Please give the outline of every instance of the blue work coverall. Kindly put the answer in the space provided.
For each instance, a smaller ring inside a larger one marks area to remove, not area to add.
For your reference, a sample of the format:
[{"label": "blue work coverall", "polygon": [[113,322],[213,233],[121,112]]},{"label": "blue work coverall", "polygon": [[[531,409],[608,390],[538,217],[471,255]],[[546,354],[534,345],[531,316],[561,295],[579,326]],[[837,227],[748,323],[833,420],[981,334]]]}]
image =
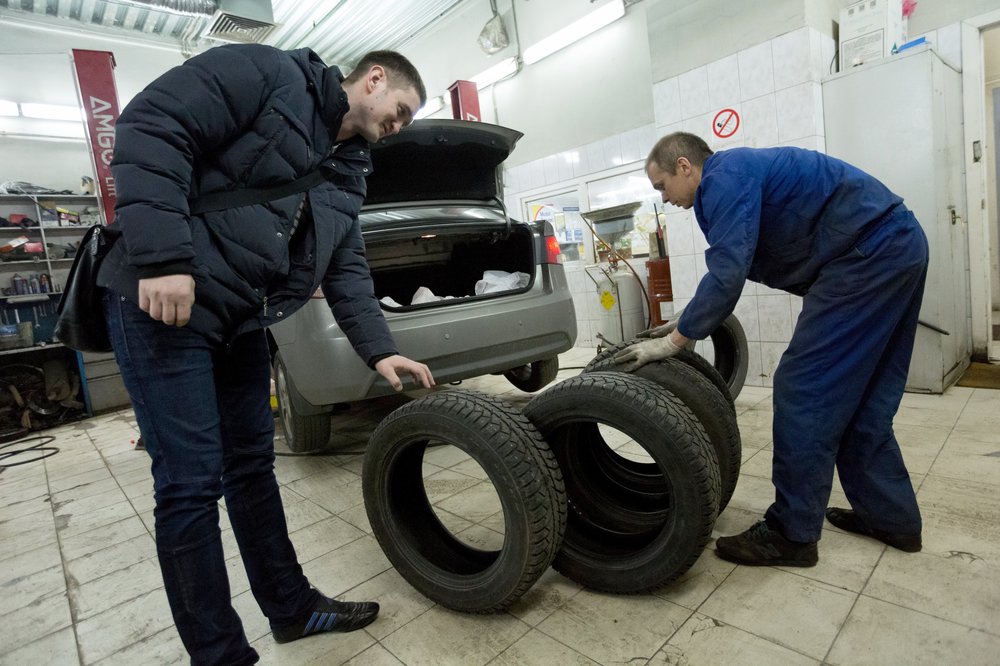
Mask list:
[{"label": "blue work coverall", "polygon": [[921,521],[915,495],[891,426],[905,387],[927,270],[928,252],[926,237],[910,210],[879,181],[855,167],[820,153],[789,147],[763,149],[736,148],[712,154],[704,164],[694,203],[695,216],[710,245],[705,257],[708,270],[678,322],[679,333],[693,339],[705,339],[735,307],[747,278],[803,297],[803,306],[790,343],[773,376],[773,480],[777,496],[764,517],[791,541],[818,542],[836,465],[843,488],[858,517],[869,527],[895,533],[920,534]]}]

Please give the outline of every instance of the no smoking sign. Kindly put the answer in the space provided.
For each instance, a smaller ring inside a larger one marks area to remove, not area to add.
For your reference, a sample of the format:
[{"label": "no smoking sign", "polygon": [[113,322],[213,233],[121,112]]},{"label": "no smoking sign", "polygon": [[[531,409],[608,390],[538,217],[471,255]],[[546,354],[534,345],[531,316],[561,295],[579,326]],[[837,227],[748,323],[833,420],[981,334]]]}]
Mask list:
[{"label": "no smoking sign", "polygon": [[733,136],[740,126],[740,118],[735,109],[727,108],[718,112],[713,119],[712,128],[713,133],[718,137],[724,139]]}]

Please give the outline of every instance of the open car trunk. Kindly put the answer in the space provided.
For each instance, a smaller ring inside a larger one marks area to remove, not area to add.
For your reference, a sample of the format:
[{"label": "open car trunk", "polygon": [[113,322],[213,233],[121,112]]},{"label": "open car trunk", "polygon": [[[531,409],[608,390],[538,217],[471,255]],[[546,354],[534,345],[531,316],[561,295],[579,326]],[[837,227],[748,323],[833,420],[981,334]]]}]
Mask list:
[{"label": "open car trunk", "polygon": [[[367,178],[367,193],[360,219],[377,297],[390,309],[432,307],[529,290],[535,276],[536,252],[532,226],[514,222],[508,217],[500,199],[499,167],[522,135],[514,130],[484,123],[449,120],[425,119],[415,122],[403,132],[385,138],[372,145],[373,172]],[[476,285],[488,270],[526,274],[519,285],[503,290],[476,295]],[[453,297],[446,300],[413,303],[415,293],[423,286],[421,297]]]},{"label": "open car trunk", "polygon": [[[527,291],[535,277],[535,249],[531,226],[514,222],[508,234],[506,228],[489,227],[477,229],[461,228],[434,234],[429,232],[405,237],[366,238],[367,256],[373,278],[376,295],[388,309],[406,309],[444,306],[476,299],[487,299]],[[476,283],[484,279],[484,271],[500,271],[511,274],[519,272],[527,275],[527,285],[476,295]],[[414,295],[421,286],[437,297],[454,297],[413,305]]]}]

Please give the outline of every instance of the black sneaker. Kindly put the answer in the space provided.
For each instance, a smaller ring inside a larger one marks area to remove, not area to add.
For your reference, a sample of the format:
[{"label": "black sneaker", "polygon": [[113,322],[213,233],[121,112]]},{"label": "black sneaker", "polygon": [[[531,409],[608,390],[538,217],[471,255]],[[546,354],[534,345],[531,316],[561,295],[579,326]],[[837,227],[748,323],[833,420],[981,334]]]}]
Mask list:
[{"label": "black sneaker", "polygon": [[826,517],[829,522],[840,529],[874,538],[890,546],[906,552],[919,552],[922,548],[921,534],[915,534],[893,533],[872,528],[863,523],[853,510],[837,508],[827,508]]},{"label": "black sneaker", "polygon": [[272,633],[276,643],[287,643],[312,634],[328,632],[350,632],[366,626],[375,620],[379,611],[379,605],[374,602],[342,602],[322,596],[313,610],[296,623],[280,627],[272,627]]},{"label": "black sneaker", "polygon": [[793,542],[787,539],[778,531],[770,528],[763,519],[755,524],[744,533],[729,537],[719,537],[716,542],[716,552],[723,559],[740,564],[749,565],[773,565],[811,567],[818,562],[817,544]]}]

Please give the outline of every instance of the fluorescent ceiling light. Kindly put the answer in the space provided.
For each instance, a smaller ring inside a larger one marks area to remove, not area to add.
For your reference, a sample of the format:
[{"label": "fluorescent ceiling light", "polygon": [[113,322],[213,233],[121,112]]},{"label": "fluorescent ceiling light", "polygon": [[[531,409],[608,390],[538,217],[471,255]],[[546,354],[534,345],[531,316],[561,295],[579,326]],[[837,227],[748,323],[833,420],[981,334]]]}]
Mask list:
[{"label": "fluorescent ceiling light", "polygon": [[438,96],[427,100],[427,103],[415,114],[414,118],[418,119],[426,117],[438,112],[444,107],[444,100],[442,96]]},{"label": "fluorescent ceiling light", "polygon": [[51,120],[74,121],[83,122],[83,117],[82,111],[79,107],[62,105],[31,103],[23,103],[20,105],[23,116],[31,118]]},{"label": "fluorescent ceiling light", "polygon": [[532,64],[594,32],[622,17],[625,13],[623,0],[612,0],[612,1],[525,49],[523,53],[523,60],[528,64]]},{"label": "fluorescent ceiling light", "polygon": [[476,83],[478,89],[480,90],[518,72],[518,64],[515,57],[508,57],[489,68],[472,77],[471,80]]},{"label": "fluorescent ceiling light", "polygon": [[19,111],[17,103],[5,100],[0,100],[0,116],[19,116]]}]

